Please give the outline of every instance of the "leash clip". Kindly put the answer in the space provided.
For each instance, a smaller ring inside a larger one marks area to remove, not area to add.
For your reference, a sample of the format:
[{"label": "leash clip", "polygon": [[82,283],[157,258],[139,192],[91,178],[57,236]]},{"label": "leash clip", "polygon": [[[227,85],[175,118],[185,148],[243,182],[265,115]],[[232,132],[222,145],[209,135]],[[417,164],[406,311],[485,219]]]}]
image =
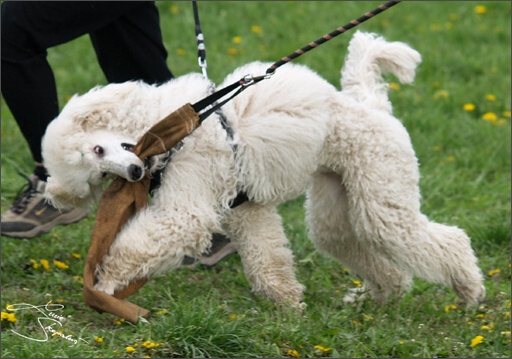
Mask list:
[{"label": "leash clip", "polygon": [[200,55],[198,58],[198,65],[201,67],[203,75],[205,79],[208,79],[207,72],[207,62],[205,58],[204,61]]},{"label": "leash clip", "polygon": [[249,74],[244,76],[240,81],[240,87],[241,85],[243,89],[250,86],[265,79],[269,79],[273,74],[274,73],[267,73],[264,75],[253,77],[253,76]]},{"label": "leash clip", "polygon": [[255,83],[255,80],[253,76],[249,74],[243,77],[240,82],[240,86],[245,87],[247,87]]}]

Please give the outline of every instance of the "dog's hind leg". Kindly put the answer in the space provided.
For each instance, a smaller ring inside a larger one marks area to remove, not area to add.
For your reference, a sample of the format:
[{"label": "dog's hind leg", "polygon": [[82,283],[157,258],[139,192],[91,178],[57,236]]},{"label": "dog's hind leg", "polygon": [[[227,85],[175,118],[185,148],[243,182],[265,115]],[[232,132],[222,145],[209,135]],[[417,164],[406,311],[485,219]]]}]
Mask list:
[{"label": "dog's hind leg", "polygon": [[249,202],[247,202],[230,211],[225,220],[226,233],[236,244],[244,268],[245,276],[251,285],[254,292],[265,296],[279,304],[299,306],[304,288],[296,279],[293,264],[293,255],[290,249],[286,248],[287,240],[283,230],[281,218],[273,206],[265,206]]},{"label": "dog's hind leg", "polygon": [[394,292],[401,293],[409,288],[412,278],[408,273],[400,269],[385,258],[373,252],[357,240],[348,217],[348,207],[346,189],[342,184],[340,176],[333,173],[325,172],[316,174],[307,193],[306,208],[306,217],[308,224],[310,238],[320,252],[339,261],[357,275],[363,279],[364,285],[361,291],[351,293],[345,297],[345,301],[350,302],[356,299],[363,299],[368,291],[377,302],[385,302],[390,294]]},{"label": "dog's hind leg", "polygon": [[[385,116],[372,116],[368,114],[365,119],[365,128],[346,119],[344,132],[338,132],[340,137],[332,149],[340,150],[337,157],[331,156],[331,159],[340,161],[338,165],[347,196],[348,220],[358,241],[377,255],[384,257],[398,267],[414,275],[429,281],[450,286],[465,301],[470,304],[475,304],[484,299],[485,293],[482,275],[468,237],[463,231],[457,228],[431,222],[420,211],[419,173],[417,161],[408,134],[398,121]],[[348,144],[350,149],[343,148],[344,144]],[[367,134],[368,128],[372,129],[372,133]]]}]

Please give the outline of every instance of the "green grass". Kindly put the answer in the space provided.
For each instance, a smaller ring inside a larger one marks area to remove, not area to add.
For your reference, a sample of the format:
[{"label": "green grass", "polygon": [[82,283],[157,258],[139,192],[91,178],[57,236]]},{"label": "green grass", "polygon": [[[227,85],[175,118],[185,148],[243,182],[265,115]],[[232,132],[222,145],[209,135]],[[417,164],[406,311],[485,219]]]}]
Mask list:
[{"label": "green grass", "polygon": [[[212,268],[180,269],[153,279],[129,300],[154,312],[150,320],[138,324],[116,323],[112,315],[96,313],[84,304],[80,280],[95,215],[77,224],[56,228],[50,233],[33,240],[2,239],[1,306],[4,313],[8,304],[28,303],[35,306],[44,304],[51,300],[65,306],[57,313],[68,318],[62,328],[64,335],[72,335],[77,344],[57,336],[38,342],[17,336],[12,330],[36,339],[44,335],[36,320],[41,314],[34,311],[16,312],[16,323],[2,320],[1,357],[219,357],[320,357],[510,357],[510,111],[510,28],[510,2],[404,2],[360,26],[361,30],[378,32],[388,39],[410,43],[423,57],[415,83],[390,91],[395,115],[402,119],[409,131],[421,165],[422,209],[431,219],[464,228],[470,236],[484,274],[488,298],[479,308],[467,309],[457,303],[457,298],[450,289],[416,280],[410,293],[379,306],[368,300],[352,305],[345,305],[341,300],[357,279],[340,264],[318,254],[308,240],[301,197],[280,207],[290,244],[295,253],[297,277],[307,288],[305,299],[308,308],[301,314],[277,308],[274,304],[253,294],[244,276],[238,255],[233,255]],[[373,2],[200,2],[199,7],[206,43],[209,76],[217,83],[237,66],[255,60],[274,61],[380,4]],[[106,83],[87,36],[49,50],[49,59],[55,71],[61,107],[73,93],[83,93],[93,86]],[[171,70],[177,75],[198,70],[191,2],[160,2],[161,22]],[[11,204],[22,182],[15,170],[30,173],[33,167],[28,149],[7,107],[2,101],[1,194],[2,213]],[[351,32],[335,39],[296,60],[311,67],[333,84],[339,87],[339,74]],[[51,269],[33,268],[31,260],[49,259]],[[482,114],[494,112],[502,124],[482,120]],[[58,269],[53,263],[54,259],[65,262],[70,268]],[[480,334],[484,341],[472,348],[469,343]],[[481,15],[475,12],[476,5],[485,5],[487,11]],[[477,108],[469,113],[462,108],[472,102]],[[316,344],[331,349],[325,352],[315,349]],[[254,32],[251,26],[259,26],[262,32]],[[129,345],[135,349],[131,354],[125,350]],[[242,38],[239,44],[232,40],[237,36]]]}]

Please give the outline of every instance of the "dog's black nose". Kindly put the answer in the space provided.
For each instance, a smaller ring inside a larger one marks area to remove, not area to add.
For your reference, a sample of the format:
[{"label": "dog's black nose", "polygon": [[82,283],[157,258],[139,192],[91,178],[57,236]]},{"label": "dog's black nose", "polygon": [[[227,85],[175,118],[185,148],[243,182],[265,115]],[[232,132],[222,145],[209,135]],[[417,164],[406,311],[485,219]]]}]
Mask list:
[{"label": "dog's black nose", "polygon": [[132,181],[136,181],[140,179],[141,178],[143,173],[143,169],[140,166],[134,165],[133,164],[129,166],[128,171],[129,176]]}]

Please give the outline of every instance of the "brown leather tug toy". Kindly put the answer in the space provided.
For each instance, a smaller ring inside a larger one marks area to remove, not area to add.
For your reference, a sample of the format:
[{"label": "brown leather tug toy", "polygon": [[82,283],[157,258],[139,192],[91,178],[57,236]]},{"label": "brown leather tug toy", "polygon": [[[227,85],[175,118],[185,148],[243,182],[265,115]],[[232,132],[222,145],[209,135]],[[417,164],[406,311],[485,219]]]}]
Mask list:
[{"label": "brown leather tug toy", "polygon": [[[143,279],[130,283],[127,287],[111,296],[106,293],[93,289],[96,281],[95,274],[96,267],[101,265],[102,259],[107,253],[117,234],[128,220],[137,212],[148,204],[148,196],[150,181],[148,172],[143,179],[137,182],[130,182],[123,178],[119,177],[111,183],[102,195],[100,200],[84,270],[84,284],[83,293],[86,304],[100,313],[108,312],[136,324],[139,316],[144,317],[150,315],[149,311],[123,299],[137,291],[146,283],[148,279]],[[145,162],[147,158],[170,151],[173,147],[200,125],[199,115],[190,104],[186,104],[159,122],[140,138],[134,149],[134,153]]]}]

